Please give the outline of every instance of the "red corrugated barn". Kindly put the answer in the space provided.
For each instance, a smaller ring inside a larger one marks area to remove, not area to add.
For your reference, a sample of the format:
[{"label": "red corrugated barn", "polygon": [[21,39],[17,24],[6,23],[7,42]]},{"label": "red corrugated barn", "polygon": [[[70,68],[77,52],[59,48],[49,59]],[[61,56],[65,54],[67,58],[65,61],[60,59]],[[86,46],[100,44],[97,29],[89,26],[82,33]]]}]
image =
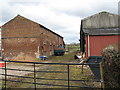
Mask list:
[{"label": "red corrugated barn", "polygon": [[[39,58],[39,56],[44,56],[42,55],[48,56],[52,55],[54,51],[54,49],[59,47],[60,46],[64,47],[64,44],[63,37],[40,24],[30,20],[22,16],[19,15],[17,16],[8,22],[6,23],[1,27],[2,31],[2,49],[4,50],[3,55],[6,60],[6,58],[11,59],[24,59]],[[17,58],[18,57],[20,58]]]},{"label": "red corrugated barn", "polygon": [[85,18],[82,20],[81,19],[81,24],[80,39],[80,44],[81,52],[86,53],[86,57],[91,56],[101,56],[101,53],[103,49],[110,45],[118,44],[119,42],[120,34],[118,32],[120,29],[118,27],[118,15],[106,12],[101,12],[99,13],[98,13],[92,16]]}]

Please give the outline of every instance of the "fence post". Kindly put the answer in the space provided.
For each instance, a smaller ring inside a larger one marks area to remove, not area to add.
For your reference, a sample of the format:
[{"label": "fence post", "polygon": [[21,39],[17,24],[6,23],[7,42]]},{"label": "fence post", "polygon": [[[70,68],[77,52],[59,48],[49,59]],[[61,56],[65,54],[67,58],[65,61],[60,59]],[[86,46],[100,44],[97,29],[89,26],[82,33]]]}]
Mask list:
[{"label": "fence post", "polygon": [[36,73],[35,66],[35,62],[34,65],[34,86],[35,90],[36,90]]},{"label": "fence post", "polygon": [[67,65],[68,67],[68,90],[69,90],[69,64]]},{"label": "fence post", "polygon": [[82,65],[82,68],[81,73],[83,73],[83,66],[85,65]]},{"label": "fence post", "polygon": [[103,63],[100,63],[100,70],[101,74],[100,72],[101,76],[101,88],[105,89],[104,88],[104,83],[103,70],[103,66],[102,68]]},{"label": "fence post", "polygon": [[6,77],[7,73],[6,66],[6,60],[5,63],[5,69],[4,67],[5,71],[5,85],[4,83],[5,87],[5,90],[6,90],[6,85],[7,75]]}]

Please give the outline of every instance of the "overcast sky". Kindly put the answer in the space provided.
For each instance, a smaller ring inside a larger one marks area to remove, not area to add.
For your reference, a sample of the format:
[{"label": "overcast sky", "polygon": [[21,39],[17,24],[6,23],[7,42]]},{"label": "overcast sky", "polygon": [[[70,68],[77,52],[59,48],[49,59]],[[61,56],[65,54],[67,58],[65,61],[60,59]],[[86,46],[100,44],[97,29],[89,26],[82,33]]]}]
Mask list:
[{"label": "overcast sky", "polygon": [[55,32],[64,37],[65,44],[66,43],[78,43],[79,41],[79,36],[81,19],[97,13],[103,11],[108,11],[108,12],[117,14],[118,12],[118,1],[120,0],[0,0],[0,26],[2,25],[13,18],[19,14],[25,17],[41,24]]}]

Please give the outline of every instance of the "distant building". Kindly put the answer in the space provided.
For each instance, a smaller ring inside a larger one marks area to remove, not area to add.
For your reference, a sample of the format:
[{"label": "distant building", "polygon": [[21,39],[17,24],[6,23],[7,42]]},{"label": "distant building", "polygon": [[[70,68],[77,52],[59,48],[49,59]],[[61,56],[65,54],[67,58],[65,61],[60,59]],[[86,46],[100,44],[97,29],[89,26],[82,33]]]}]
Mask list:
[{"label": "distant building", "polygon": [[8,22],[6,23],[1,27],[2,31],[2,49],[5,51],[3,52],[4,58],[13,59],[11,58],[16,57],[21,55],[25,55],[36,58],[39,58],[39,56],[44,56],[42,55],[48,56],[52,55],[54,51],[54,49],[59,47],[60,46],[64,47],[64,42],[63,37],[47,28],[42,25],[28,19],[22,16],[19,15],[17,16]]},{"label": "distant building", "polygon": [[109,45],[116,44],[117,44],[119,43],[120,33],[119,34],[120,29],[118,23],[119,25],[118,20],[119,15],[118,17],[118,15],[106,12],[102,12],[98,13],[89,17],[82,19],[81,22],[80,39],[80,46],[81,52],[86,53],[86,57],[91,56],[101,56],[101,53],[103,49]]}]

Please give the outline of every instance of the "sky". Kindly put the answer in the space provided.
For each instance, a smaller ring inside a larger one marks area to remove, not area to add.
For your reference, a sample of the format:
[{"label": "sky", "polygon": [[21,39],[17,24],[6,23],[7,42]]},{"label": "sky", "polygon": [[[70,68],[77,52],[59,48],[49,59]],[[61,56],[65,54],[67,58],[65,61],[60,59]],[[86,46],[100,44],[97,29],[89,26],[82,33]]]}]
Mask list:
[{"label": "sky", "polygon": [[19,14],[22,16],[23,16],[40,24],[41,24],[46,27],[58,34],[64,37],[64,40],[66,44],[75,43],[79,43],[80,34],[79,36],[80,31],[80,27],[81,19],[82,19],[100,12],[105,11],[112,13],[118,14],[118,1],[120,0],[0,0],[0,26],[1,26],[7,22],[12,19]]}]

